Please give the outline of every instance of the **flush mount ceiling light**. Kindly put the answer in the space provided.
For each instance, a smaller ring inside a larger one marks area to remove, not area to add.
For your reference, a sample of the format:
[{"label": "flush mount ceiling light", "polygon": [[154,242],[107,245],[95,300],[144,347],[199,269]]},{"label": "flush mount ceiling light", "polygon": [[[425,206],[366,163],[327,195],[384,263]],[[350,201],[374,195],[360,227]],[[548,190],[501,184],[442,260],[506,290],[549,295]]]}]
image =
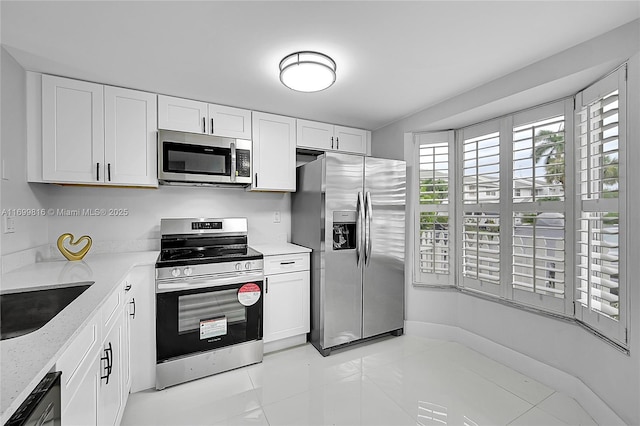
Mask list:
[{"label": "flush mount ceiling light", "polygon": [[290,89],[302,92],[315,92],[323,90],[331,86],[336,81],[336,63],[328,56],[318,52],[308,51],[299,51],[291,54],[282,59],[279,66],[281,82]]}]

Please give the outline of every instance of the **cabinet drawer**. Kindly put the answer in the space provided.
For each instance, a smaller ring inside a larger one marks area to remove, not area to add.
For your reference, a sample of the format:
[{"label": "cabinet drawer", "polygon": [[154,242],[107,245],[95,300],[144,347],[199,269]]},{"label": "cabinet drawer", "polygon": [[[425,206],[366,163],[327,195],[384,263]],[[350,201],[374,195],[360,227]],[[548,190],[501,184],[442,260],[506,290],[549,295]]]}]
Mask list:
[{"label": "cabinet drawer", "polygon": [[118,286],[117,290],[112,293],[105,302],[101,310],[102,314],[102,330],[106,333],[111,327],[114,322],[118,319],[121,306],[123,305],[124,295],[124,283]]},{"label": "cabinet drawer", "polygon": [[267,275],[290,272],[310,270],[309,253],[299,253],[297,254],[293,254],[273,256],[265,256],[264,261],[264,274]]},{"label": "cabinet drawer", "polygon": [[98,354],[100,347],[101,338],[100,315],[95,315],[90,322],[73,341],[56,363],[55,369],[62,372],[61,381],[61,397],[63,410],[78,389],[87,373],[91,369]]}]

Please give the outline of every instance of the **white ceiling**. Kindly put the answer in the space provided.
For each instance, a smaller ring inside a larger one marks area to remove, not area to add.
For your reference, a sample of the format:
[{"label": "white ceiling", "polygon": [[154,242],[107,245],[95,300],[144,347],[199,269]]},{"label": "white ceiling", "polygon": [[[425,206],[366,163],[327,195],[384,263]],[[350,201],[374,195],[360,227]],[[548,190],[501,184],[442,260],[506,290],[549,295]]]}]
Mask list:
[{"label": "white ceiling", "polygon": [[[410,1],[317,1],[276,2],[166,1],[119,2],[115,1],[3,1],[1,5],[1,43],[26,69],[217,103],[374,130],[394,121],[507,74],[636,19],[640,16],[639,1]],[[316,93],[298,93],[285,88],[278,80],[278,65],[283,56],[298,50],[318,50],[333,57],[338,65],[336,83],[329,89]]]}]

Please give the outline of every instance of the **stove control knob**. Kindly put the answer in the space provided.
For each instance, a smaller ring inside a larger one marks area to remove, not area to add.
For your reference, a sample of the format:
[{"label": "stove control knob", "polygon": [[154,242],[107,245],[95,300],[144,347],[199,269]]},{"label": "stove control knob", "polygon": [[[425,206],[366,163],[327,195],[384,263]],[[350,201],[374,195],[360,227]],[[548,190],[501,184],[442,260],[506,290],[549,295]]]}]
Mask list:
[{"label": "stove control knob", "polygon": [[246,262],[245,265],[245,269],[248,270],[251,268],[251,262]]},{"label": "stove control knob", "polygon": [[180,269],[178,268],[174,268],[171,272],[172,276],[174,277],[178,277],[180,274]]},{"label": "stove control knob", "polygon": [[184,267],[183,273],[185,276],[189,276],[192,275],[193,271],[191,267],[186,267],[185,269]]},{"label": "stove control knob", "polygon": [[235,270],[240,271],[242,268],[242,264],[240,263],[236,263],[235,266]]}]

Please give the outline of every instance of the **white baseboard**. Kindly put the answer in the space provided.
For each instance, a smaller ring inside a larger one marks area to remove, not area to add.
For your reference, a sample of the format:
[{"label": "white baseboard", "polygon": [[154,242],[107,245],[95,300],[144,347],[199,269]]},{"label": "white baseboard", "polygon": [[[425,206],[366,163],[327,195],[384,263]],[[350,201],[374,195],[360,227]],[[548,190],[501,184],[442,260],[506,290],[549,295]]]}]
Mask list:
[{"label": "white baseboard", "polygon": [[264,343],[264,354],[268,353],[304,344],[307,340],[307,334],[302,334],[300,335],[294,336],[266,343]]},{"label": "white baseboard", "polygon": [[415,321],[405,321],[405,334],[414,336],[452,341],[466,346],[500,363],[532,378],[549,387],[564,393],[573,398],[585,409],[598,424],[606,425],[625,424],[625,422],[581,380],[563,371],[461,328],[460,327]]}]

